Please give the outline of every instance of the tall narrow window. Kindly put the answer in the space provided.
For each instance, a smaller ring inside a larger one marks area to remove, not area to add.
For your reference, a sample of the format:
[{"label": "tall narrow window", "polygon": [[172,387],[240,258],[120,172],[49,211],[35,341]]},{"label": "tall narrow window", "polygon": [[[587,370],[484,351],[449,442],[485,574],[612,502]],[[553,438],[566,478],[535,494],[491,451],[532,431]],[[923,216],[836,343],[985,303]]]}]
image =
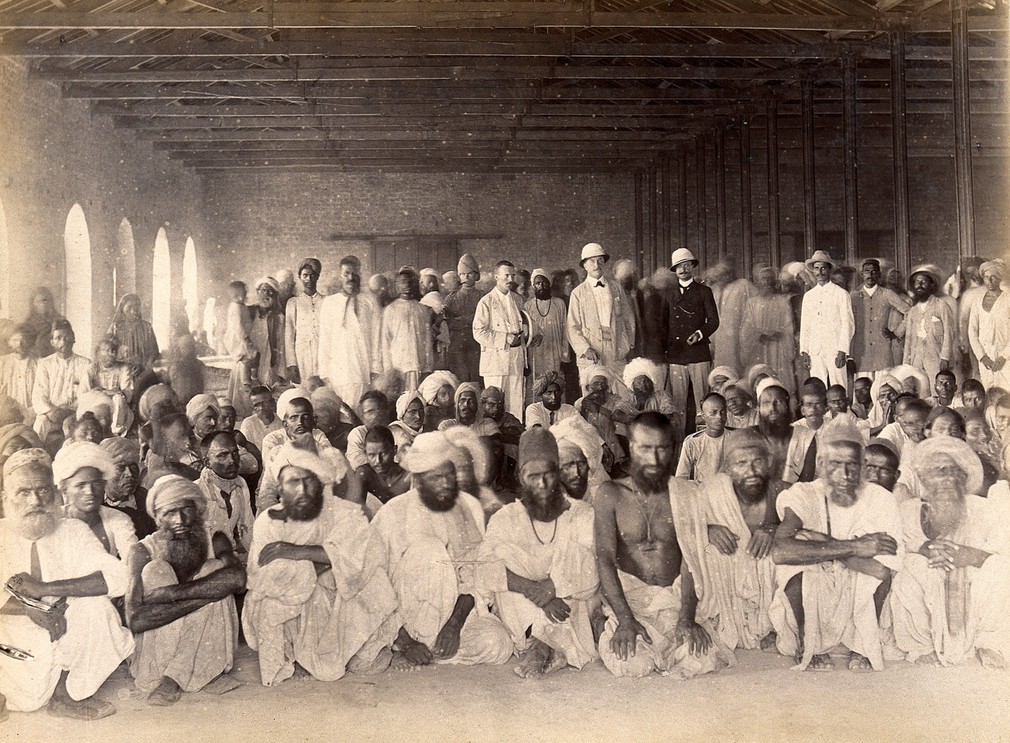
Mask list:
[{"label": "tall narrow window", "polygon": [[64,234],[65,258],[65,315],[74,328],[76,341],[75,352],[91,358],[94,353],[92,327],[92,303],[93,299],[91,243],[86,219],[83,210],[79,204],[74,204],[67,217]]},{"label": "tall narrow window", "polygon": [[127,294],[136,293],[137,289],[136,280],[136,258],[134,238],[132,226],[128,219],[124,218],[119,225],[117,233],[117,251],[114,272],[114,302],[118,304],[119,299]]},{"label": "tall narrow window", "polygon": [[198,275],[198,265],[195,245],[192,237],[188,237],[185,246],[183,262],[183,296],[188,322],[188,326],[191,332],[200,328],[202,321],[199,310]]},{"label": "tall narrow window", "polygon": [[153,264],[152,307],[152,324],[159,345],[163,350],[171,347],[171,292],[172,280],[171,259],[166,230],[162,227],[158,231],[155,242]]}]

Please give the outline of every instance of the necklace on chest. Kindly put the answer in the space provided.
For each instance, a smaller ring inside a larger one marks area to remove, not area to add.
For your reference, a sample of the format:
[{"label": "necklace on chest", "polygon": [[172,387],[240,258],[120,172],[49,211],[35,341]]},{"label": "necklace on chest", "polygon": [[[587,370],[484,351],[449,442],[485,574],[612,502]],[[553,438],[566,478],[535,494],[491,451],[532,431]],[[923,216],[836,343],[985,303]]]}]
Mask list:
[{"label": "necklace on chest", "polygon": [[[653,519],[664,503],[661,498],[655,498],[650,508],[647,509],[645,504],[648,502],[649,498],[640,492],[636,486],[632,483],[633,500],[645,521],[646,527],[646,538],[641,550],[647,552],[659,550],[660,540],[653,534]],[[667,519],[668,524],[671,519]]]},{"label": "necklace on chest", "polygon": [[553,521],[553,528],[550,539],[546,542],[541,538],[537,528],[536,523],[530,514],[527,512],[528,518],[535,537],[541,545],[545,545],[553,543],[556,538],[559,518]]}]

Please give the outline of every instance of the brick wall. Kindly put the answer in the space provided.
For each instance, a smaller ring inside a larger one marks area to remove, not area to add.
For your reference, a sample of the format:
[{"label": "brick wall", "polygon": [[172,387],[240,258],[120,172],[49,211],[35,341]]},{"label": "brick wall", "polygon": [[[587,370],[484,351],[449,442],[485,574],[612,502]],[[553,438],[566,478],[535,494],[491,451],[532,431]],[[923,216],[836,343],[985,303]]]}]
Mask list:
[{"label": "brick wall", "polygon": [[[76,202],[83,208],[92,245],[93,291],[92,332],[96,339],[105,331],[113,315],[111,277],[118,246],[117,233],[124,217],[132,224],[136,255],[138,293],[142,298],[145,315],[150,316],[153,246],[158,229],[165,226],[173,259],[173,296],[177,304],[181,299],[182,256],[187,235],[192,236],[199,249],[209,243],[201,218],[201,179],[127,132],[115,129],[108,117],[92,116],[86,102],[62,98],[58,85],[30,78],[25,67],[16,61],[0,58],[0,140],[4,151],[0,161],[0,194],[7,225],[9,299],[0,292],[0,316],[24,317],[34,287],[45,284],[54,290],[59,310],[64,311],[64,230],[68,213]],[[80,353],[91,356],[91,350],[78,347]]]}]

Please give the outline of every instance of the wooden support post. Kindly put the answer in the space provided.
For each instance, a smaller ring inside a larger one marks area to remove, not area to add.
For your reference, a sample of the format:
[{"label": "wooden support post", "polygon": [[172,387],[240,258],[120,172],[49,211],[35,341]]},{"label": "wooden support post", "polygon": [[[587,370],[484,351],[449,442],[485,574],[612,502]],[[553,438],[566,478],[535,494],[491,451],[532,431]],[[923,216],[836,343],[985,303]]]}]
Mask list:
[{"label": "wooden support post", "polygon": [[672,252],[672,234],[671,175],[671,165],[669,152],[662,155],[662,178],[661,189],[662,193],[661,210],[661,233],[662,237],[659,254],[651,267],[652,273],[661,265]]},{"label": "wooden support post", "polygon": [[723,129],[719,129],[715,134],[716,182],[716,209],[717,231],[717,243],[718,257],[720,261],[726,260],[727,254],[727,235],[726,202],[725,153],[725,133]]},{"label": "wooden support post", "polygon": [[696,198],[697,220],[697,258],[703,262],[707,253],[707,227],[706,158],[706,142],[703,136],[695,139],[696,171]]},{"label": "wooden support post", "polygon": [[773,98],[767,102],[766,116],[767,120],[766,131],[768,222],[769,246],[769,259],[772,265],[780,266],[782,259],[780,237],[778,140],[778,101]]},{"label": "wooden support post", "polygon": [[909,214],[908,159],[906,121],[905,39],[903,30],[892,33],[891,42],[891,93],[893,154],[895,262],[903,276],[907,276],[911,266]]},{"label": "wooden support post", "polygon": [[814,103],[813,84],[812,80],[804,80],[801,89],[801,116],[802,120],[804,211],[804,228],[805,256],[811,255],[816,248],[816,201]]},{"label": "wooden support post", "polygon": [[753,260],[752,200],[751,187],[751,157],[750,130],[749,121],[745,119],[741,122],[739,131],[740,143],[740,182],[741,186],[740,195],[741,217],[741,248],[743,255],[743,267],[745,276],[750,277]]},{"label": "wooden support post", "polygon": [[858,178],[857,173],[856,68],[855,60],[851,55],[842,59],[843,69],[843,169],[844,195],[844,261],[853,266],[858,253]]},{"label": "wooden support post", "polygon": [[964,0],[951,0],[951,45],[952,49],[955,167],[955,178],[958,224],[958,259],[976,254],[974,227],[972,155],[970,105],[968,17],[967,4]]},{"label": "wooden support post", "polygon": [[644,265],[643,204],[643,182],[644,178],[643,173],[639,170],[634,171],[635,231],[635,244],[636,262],[640,271],[643,270]]},{"label": "wooden support post", "polygon": [[648,174],[648,190],[649,198],[648,202],[649,218],[649,247],[645,262],[639,275],[642,275],[646,267],[650,267],[655,263],[658,252],[659,234],[658,229],[659,225],[658,214],[658,188],[659,178],[658,167],[654,164],[649,167]]},{"label": "wooden support post", "polygon": [[684,144],[678,150],[678,241],[677,248],[688,246],[688,202],[687,179],[687,150]]}]

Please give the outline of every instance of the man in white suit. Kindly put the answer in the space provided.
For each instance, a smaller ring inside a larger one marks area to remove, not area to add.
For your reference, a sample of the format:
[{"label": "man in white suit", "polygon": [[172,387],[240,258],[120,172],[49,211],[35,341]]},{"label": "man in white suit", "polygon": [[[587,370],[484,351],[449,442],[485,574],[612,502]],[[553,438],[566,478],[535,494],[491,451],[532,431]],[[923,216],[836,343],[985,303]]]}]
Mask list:
[{"label": "man in white suit", "polygon": [[817,250],[805,263],[813,274],[817,284],[803,296],[801,314],[799,348],[802,360],[809,370],[809,375],[821,379],[826,386],[839,385],[847,388],[846,362],[854,333],[854,320],[851,298],[848,292],[832,282],[830,278],[834,263],[827,251]]},{"label": "man in white suit", "polygon": [[617,377],[621,378],[628,354],[633,346],[635,335],[635,317],[634,310],[619,283],[605,274],[604,267],[610,257],[599,243],[589,243],[582,248],[581,264],[588,274],[586,280],[574,289],[570,297],[567,320],[569,342],[574,351],[581,378],[592,365],[603,365]]},{"label": "man in white suit", "polygon": [[360,293],[360,263],[355,256],[347,256],[340,262],[341,291],[325,298],[320,311],[319,375],[331,385],[340,397],[352,406],[357,405],[362,395],[371,385],[371,379],[382,371],[382,358],[380,348],[380,334],[382,322],[382,310],[371,292]]},{"label": "man in white suit", "polygon": [[504,391],[506,411],[521,421],[524,411],[524,373],[526,362],[526,349],[524,343],[528,341],[528,330],[524,331],[522,312],[522,300],[512,289],[516,271],[514,265],[507,261],[500,261],[495,268],[495,287],[478,302],[472,325],[473,338],[482,346],[479,369],[485,388],[496,387]]}]

